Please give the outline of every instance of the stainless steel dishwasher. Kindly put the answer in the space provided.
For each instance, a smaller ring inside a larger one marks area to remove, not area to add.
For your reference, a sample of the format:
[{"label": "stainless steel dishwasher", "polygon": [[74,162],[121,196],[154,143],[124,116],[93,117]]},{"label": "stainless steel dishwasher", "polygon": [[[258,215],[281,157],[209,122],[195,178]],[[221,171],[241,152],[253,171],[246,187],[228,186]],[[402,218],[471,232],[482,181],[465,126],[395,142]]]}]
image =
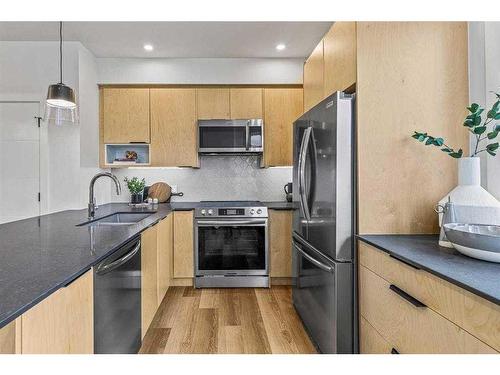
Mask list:
[{"label": "stainless steel dishwasher", "polygon": [[122,354],[137,353],[141,345],[141,246],[140,237],[135,237],[100,263],[94,269],[94,352],[98,354]]}]

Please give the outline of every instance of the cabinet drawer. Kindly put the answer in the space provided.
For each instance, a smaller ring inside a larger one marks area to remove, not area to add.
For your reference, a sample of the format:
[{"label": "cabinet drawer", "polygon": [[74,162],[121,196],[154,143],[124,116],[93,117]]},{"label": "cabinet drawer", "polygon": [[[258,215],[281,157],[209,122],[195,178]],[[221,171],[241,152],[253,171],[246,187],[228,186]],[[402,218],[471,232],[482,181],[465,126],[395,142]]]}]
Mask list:
[{"label": "cabinet drawer", "polygon": [[419,270],[391,257],[387,254],[364,243],[359,242],[359,263],[391,283],[395,284],[443,316],[500,352],[500,306],[492,303],[423,270]]},{"label": "cabinet drawer", "polygon": [[367,320],[360,316],[359,323],[359,336],[360,354],[389,354],[393,348],[391,346],[371,325]]},{"label": "cabinet drawer", "polygon": [[424,305],[418,307],[418,300],[411,300],[412,296],[405,295],[405,290],[399,285],[391,284],[362,265],[360,265],[359,271],[360,305],[360,314],[379,332],[381,336],[397,350],[402,353],[496,353],[493,349],[448,320]]}]

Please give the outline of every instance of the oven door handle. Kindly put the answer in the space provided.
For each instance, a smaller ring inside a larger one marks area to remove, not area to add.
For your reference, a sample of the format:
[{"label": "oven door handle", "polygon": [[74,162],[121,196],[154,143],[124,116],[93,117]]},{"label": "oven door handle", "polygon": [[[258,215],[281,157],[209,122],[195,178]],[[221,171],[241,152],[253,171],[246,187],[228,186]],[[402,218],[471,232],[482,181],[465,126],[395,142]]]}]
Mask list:
[{"label": "oven door handle", "polygon": [[198,220],[196,222],[198,226],[236,226],[240,225],[251,226],[259,226],[266,225],[267,221],[268,220],[239,220],[229,221],[231,220],[223,221],[218,221]]}]

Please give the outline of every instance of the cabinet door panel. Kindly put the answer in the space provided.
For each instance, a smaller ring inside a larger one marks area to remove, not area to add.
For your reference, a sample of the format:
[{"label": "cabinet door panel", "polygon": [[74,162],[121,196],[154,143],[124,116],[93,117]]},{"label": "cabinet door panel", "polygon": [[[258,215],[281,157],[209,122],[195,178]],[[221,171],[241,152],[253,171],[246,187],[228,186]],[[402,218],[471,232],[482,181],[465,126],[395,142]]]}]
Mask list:
[{"label": "cabinet door panel", "polygon": [[269,220],[270,254],[270,277],[291,277],[292,275],[291,269],[292,259],[291,241],[292,235],[292,211],[276,210],[269,210]]},{"label": "cabinet door panel", "polygon": [[105,88],[102,90],[103,100],[102,116],[103,124],[103,139],[104,143],[109,143],[150,142],[149,105],[149,89],[145,88]]},{"label": "cabinet door panel", "polygon": [[157,225],[156,225],[144,231],[141,235],[141,302],[142,338],[145,335],[155,314],[158,307],[158,276],[157,269],[158,265],[157,234]]},{"label": "cabinet door panel", "polygon": [[173,214],[170,214],[158,224],[158,305],[161,303],[169,287],[171,275],[173,248]]},{"label": "cabinet door panel", "polygon": [[197,100],[197,111],[198,119],[230,119],[230,92],[229,88],[201,88],[196,90]]},{"label": "cabinet door panel", "polygon": [[315,48],[304,65],[304,75],[303,79],[304,95],[304,113],[321,101],[324,97],[324,72],[323,39]]},{"label": "cabinet door panel", "polygon": [[303,106],[303,90],[300,88],[269,88],[264,90],[264,106],[265,110],[264,129],[264,145],[265,149],[264,156],[264,164],[266,167],[273,166],[292,166],[293,162],[293,122],[302,114]]},{"label": "cabinet door panel", "polygon": [[356,81],[356,22],[335,22],[331,29],[324,37],[324,67],[325,97],[336,91],[343,91],[353,85]]},{"label": "cabinet door panel", "polygon": [[230,103],[231,119],[248,119],[263,118],[263,111],[262,88],[230,88]]},{"label": "cabinet door panel", "polygon": [[159,89],[151,89],[151,161],[153,166],[191,166],[195,167],[198,165],[197,142],[196,109],[196,89],[170,88],[161,88]]},{"label": "cabinet door panel", "polygon": [[23,354],[93,354],[93,271],[89,270],[66,287],[61,288],[22,315],[21,344]]},{"label": "cabinet door panel", "polygon": [[174,278],[189,278],[194,276],[194,250],[193,227],[193,211],[175,211],[174,216]]}]

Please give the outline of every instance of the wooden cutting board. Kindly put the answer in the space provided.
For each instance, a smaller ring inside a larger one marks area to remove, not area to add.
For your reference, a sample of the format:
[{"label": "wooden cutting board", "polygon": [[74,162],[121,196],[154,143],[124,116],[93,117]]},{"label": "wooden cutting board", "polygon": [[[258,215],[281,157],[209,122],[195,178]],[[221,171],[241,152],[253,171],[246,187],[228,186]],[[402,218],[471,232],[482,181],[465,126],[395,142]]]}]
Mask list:
[{"label": "wooden cutting board", "polygon": [[167,183],[161,182],[157,182],[159,183],[155,183],[149,188],[148,193],[148,198],[157,198],[159,203],[163,203],[169,200],[169,199],[171,195],[171,187]]}]

